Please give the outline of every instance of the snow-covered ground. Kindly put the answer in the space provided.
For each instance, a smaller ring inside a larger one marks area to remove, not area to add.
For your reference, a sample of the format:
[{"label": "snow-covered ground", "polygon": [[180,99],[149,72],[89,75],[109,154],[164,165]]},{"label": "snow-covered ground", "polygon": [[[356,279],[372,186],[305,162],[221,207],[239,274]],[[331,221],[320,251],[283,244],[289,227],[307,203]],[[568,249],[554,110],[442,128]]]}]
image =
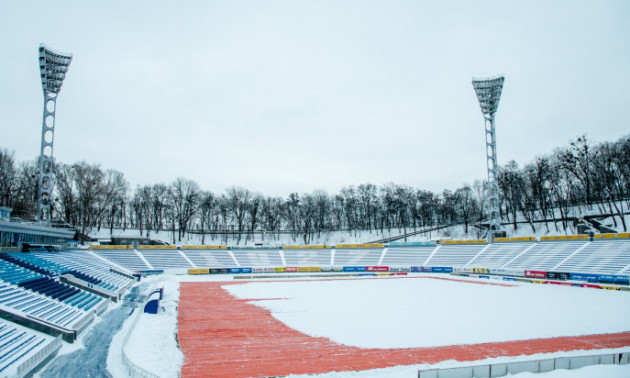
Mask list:
[{"label": "snow-covered ground", "polygon": [[379,278],[375,279],[287,282],[255,282],[224,287],[237,298],[250,299],[281,298],[287,299],[258,300],[252,303],[270,310],[274,317],[290,327],[314,337],[326,337],[339,344],[368,348],[408,348],[471,344],[563,336],[630,331],[630,320],[626,317],[630,310],[630,293],[601,290],[580,290],[573,287],[516,283],[511,286],[469,284],[428,276],[417,276],[408,278]]},{"label": "snow-covered ground", "polygon": [[[250,302],[271,310],[272,315],[294,329],[310,335],[327,337],[338,343],[369,348],[395,348],[461,344],[560,336],[630,331],[630,322],[627,318],[630,308],[630,293],[625,292],[515,283],[510,287],[472,284],[434,279],[428,275],[418,276],[423,278],[388,278],[292,281],[289,274],[286,279],[269,282],[251,281],[223,287],[239,298],[264,299]],[[133,316],[128,320],[120,334],[115,337],[109,352],[108,368],[114,377],[125,376],[122,362],[111,357],[120,354],[124,335],[131,332],[124,350],[132,362],[161,377],[176,377],[184,359],[175,340],[177,329],[177,304],[179,283],[185,281],[232,280],[226,276],[209,276],[163,275],[149,278],[152,287],[165,287],[165,296],[158,315],[142,314],[132,331]],[[360,377],[368,378],[417,377],[417,371],[428,365],[417,365],[367,371],[320,374],[318,378],[337,378]],[[630,366],[600,366],[570,371],[558,371],[535,376],[550,378],[570,377],[575,378],[599,376],[605,377],[630,376]],[[560,356],[581,355],[608,352],[577,351],[547,355],[499,358],[480,361],[478,364]],[[444,361],[433,367],[452,367],[471,365],[453,361]],[[534,375],[520,374],[515,377],[527,378]],[[474,282],[489,282],[484,280],[468,279]]]}]

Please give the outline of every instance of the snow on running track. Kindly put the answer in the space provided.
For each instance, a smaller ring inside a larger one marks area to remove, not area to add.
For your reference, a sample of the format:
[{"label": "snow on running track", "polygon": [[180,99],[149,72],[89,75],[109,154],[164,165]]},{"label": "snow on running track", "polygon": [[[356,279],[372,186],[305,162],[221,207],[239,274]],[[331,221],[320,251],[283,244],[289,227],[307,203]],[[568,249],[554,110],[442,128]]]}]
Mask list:
[{"label": "snow on running track", "polygon": [[360,370],[452,360],[467,361],[504,356],[514,356],[584,349],[617,348],[630,345],[630,322],[623,317],[630,309],[629,293],[542,285],[471,285],[456,281],[424,277],[416,279],[380,279],[356,280],[182,283],[179,310],[179,341],[185,356],[182,376],[263,376]]}]

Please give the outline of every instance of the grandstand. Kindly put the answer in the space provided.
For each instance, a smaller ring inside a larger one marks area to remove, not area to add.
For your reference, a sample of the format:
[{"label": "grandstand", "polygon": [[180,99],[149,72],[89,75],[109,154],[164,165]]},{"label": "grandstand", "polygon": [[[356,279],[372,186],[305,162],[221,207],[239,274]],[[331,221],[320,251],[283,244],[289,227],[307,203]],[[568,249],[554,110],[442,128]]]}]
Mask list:
[{"label": "grandstand", "polygon": [[297,267],[306,266],[323,266],[332,265],[332,256],[330,246],[326,250],[322,246],[317,248],[299,248],[301,247],[285,248],[283,251],[284,258],[287,266],[293,266]]},{"label": "grandstand", "polygon": [[0,321],[0,341],[7,339],[7,344],[0,343],[0,360],[0,372],[35,363],[28,358],[32,351],[49,348],[60,338],[71,342],[107,307],[110,299],[114,300],[133,284],[131,273],[158,270],[178,272],[187,269],[208,273],[313,272],[336,270],[340,272],[422,272],[426,271],[464,273],[480,269],[485,273],[526,277],[527,269],[554,277],[556,271],[567,279],[619,284],[628,286],[630,269],[630,239],[624,233],[616,236],[590,239],[562,238],[558,240],[506,239],[490,244],[480,241],[448,241],[441,243],[392,243],[388,245],[346,244],[334,246],[289,246],[281,248],[202,246],[142,246],[135,249],[131,246],[94,246],[90,251],[70,250],[51,252],[9,253],[0,254],[0,315],[6,320]]}]

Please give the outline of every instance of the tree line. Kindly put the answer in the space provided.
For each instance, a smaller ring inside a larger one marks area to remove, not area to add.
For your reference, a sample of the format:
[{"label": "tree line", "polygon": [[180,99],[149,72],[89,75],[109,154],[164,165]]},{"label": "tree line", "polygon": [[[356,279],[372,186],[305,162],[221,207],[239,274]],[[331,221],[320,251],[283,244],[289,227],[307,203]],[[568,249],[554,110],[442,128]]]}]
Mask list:
[{"label": "tree line", "polygon": [[[227,232],[235,236],[236,242],[247,241],[256,233],[266,233],[271,241],[280,233],[290,233],[295,241],[308,244],[326,232],[337,231],[355,232],[364,230],[383,234],[395,230],[399,233],[432,229],[460,223],[465,233],[473,237],[485,237],[484,223],[488,214],[486,180],[476,180],[453,191],[446,189],[439,193],[392,183],[378,186],[370,183],[343,187],[338,193],[329,194],[321,190],[301,194],[291,193],[285,198],[269,196],[240,187],[231,187],[219,194],[204,190],[192,179],[178,178],[169,184],[162,183],[139,186],[132,189],[121,172],[82,161],[72,164],[54,163],[55,183],[53,199],[53,219],[76,228],[83,236],[96,229],[138,229],[143,236],[167,230],[172,232],[172,242],[176,243],[189,233],[200,234],[202,243]],[[513,228],[528,227],[535,233],[543,226],[547,231],[568,232],[571,209],[583,212],[595,209],[611,216],[615,226],[627,231],[623,208],[630,208],[630,135],[613,142],[591,143],[584,134],[550,154],[538,157],[522,167],[512,160],[499,168],[500,214],[503,223]],[[12,150],[0,149],[0,205],[13,208],[13,216],[28,220],[35,219],[37,195],[37,160],[16,163]]]}]

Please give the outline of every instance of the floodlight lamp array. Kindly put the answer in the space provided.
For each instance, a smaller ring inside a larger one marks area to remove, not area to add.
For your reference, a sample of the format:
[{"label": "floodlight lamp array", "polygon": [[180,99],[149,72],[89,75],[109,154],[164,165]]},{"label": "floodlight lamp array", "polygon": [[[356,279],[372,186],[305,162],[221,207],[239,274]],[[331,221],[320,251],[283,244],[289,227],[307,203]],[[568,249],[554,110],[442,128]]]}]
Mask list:
[{"label": "floodlight lamp array", "polygon": [[492,117],[496,113],[501,95],[504,79],[503,75],[497,77],[482,79],[473,79],[472,83],[478,99],[483,114]]},{"label": "floodlight lamp array", "polygon": [[57,94],[61,88],[70,64],[72,60],[72,54],[68,54],[56,52],[48,48],[44,44],[40,44],[39,49],[39,60],[42,85],[43,90],[46,92]]}]

